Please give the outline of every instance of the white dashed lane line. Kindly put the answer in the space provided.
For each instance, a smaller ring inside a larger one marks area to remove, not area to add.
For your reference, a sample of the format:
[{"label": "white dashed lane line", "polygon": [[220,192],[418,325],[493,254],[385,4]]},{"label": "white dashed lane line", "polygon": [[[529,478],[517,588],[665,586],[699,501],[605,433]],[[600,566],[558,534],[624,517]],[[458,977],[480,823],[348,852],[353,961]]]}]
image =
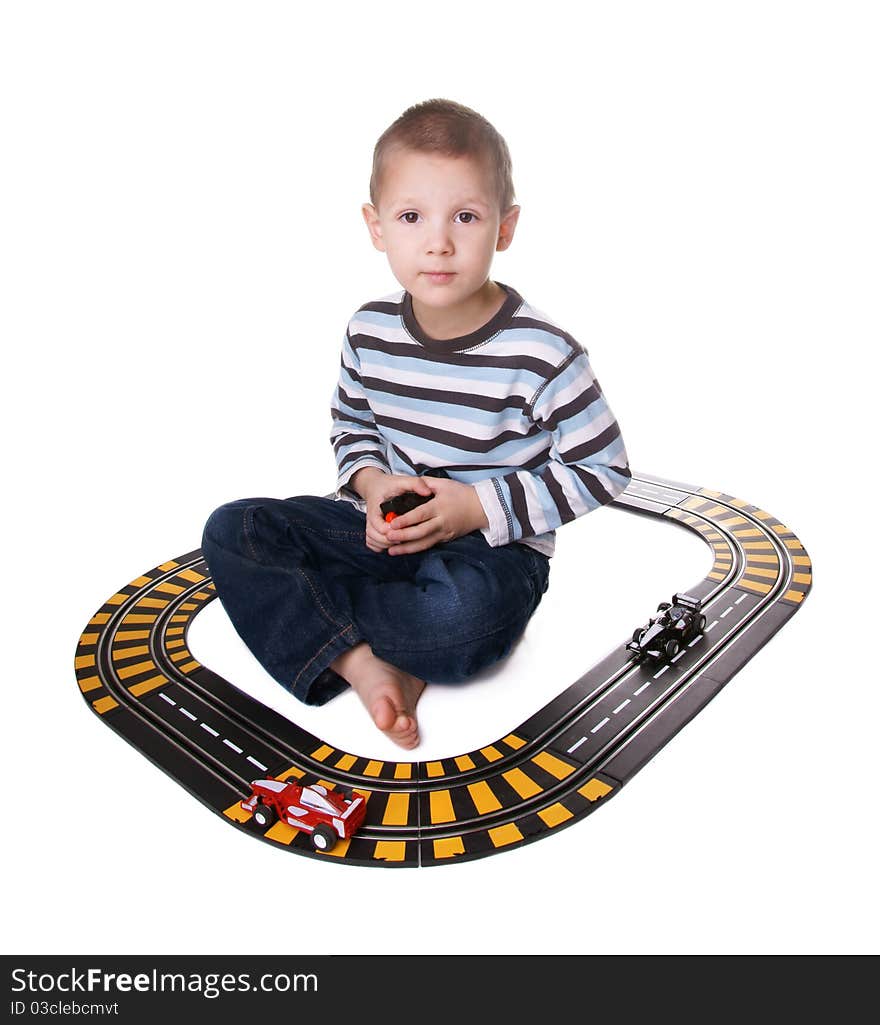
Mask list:
[{"label": "white dashed lane line", "polygon": [[[182,706],[178,706],[176,702],[169,696],[162,691],[158,696],[173,707],[177,707],[179,711],[192,721],[197,723],[199,718]],[[227,738],[221,738],[223,743],[235,752],[240,755],[244,754],[243,749]],[[250,755],[245,755],[246,759],[262,771],[269,771],[266,766]],[[220,734],[215,729],[204,722],[199,722],[201,728],[210,734],[214,737],[220,737]]]},{"label": "white dashed lane line", "polygon": [[[719,617],[706,627],[703,633],[698,635],[667,664],[654,675],[653,680],[657,679],[667,671],[672,663],[676,662],[686,654],[688,649],[700,642],[705,634],[718,624],[719,620],[725,617],[730,612],[734,610],[732,604]],[[567,749],[567,753],[572,753],[588,740],[587,736],[583,736]],[[614,709],[612,714],[617,715],[631,702],[631,698],[627,698]],[[590,730],[591,734],[595,733],[611,720],[607,716]],[[650,680],[644,683],[633,692],[633,696],[638,696],[651,684]],[[749,595],[743,595],[734,602],[735,606],[743,601]]]}]

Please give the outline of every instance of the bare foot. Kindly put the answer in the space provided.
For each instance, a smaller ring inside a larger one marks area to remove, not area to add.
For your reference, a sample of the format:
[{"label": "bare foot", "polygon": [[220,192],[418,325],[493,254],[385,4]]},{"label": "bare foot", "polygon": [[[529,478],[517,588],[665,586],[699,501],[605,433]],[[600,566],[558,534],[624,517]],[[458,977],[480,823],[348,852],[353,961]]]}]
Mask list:
[{"label": "bare foot", "polygon": [[366,642],[361,642],[335,659],[330,667],[347,681],[358,694],[377,727],[401,747],[409,749],[416,747],[419,742],[418,726],[415,714],[415,707],[426,683],[375,656]]}]

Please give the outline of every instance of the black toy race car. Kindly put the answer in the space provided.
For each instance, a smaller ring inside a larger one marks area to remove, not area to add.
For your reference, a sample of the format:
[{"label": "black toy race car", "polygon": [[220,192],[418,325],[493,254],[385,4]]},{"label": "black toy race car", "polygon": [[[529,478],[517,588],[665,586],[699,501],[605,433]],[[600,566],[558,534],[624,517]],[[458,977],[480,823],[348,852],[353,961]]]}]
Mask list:
[{"label": "black toy race car", "polygon": [[646,627],[639,627],[634,631],[632,639],[626,646],[626,650],[632,652],[638,660],[646,659],[655,662],[673,658],[705,629],[706,618],[701,611],[701,600],[685,594],[675,593],[671,603],[662,602],[658,607],[658,615],[651,618]]}]

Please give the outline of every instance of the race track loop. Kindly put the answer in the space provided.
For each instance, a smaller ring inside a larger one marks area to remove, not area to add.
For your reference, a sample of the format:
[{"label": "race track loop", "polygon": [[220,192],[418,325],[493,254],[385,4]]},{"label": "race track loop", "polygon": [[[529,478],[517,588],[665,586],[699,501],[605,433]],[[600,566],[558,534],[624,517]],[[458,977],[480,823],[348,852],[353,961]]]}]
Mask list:
[{"label": "race track loop", "polygon": [[[389,762],[369,759],[332,747],[244,693],[191,657],[186,634],[195,615],[217,596],[199,549],[155,567],[114,593],[93,616],[79,639],[75,660],[77,682],[87,704],[105,722],[208,807],[251,836],[302,855],[343,863],[400,867],[440,865],[506,851],[570,825],[608,800],[680,730],[799,608],[812,584],[811,561],[797,536],[769,513],[727,494],[635,473],[630,486],[611,506],[627,512],[661,518],[699,534],[715,555],[711,572],[694,587],[669,587],[702,598],[706,631],[666,664],[637,664],[624,648],[631,635],[623,636],[612,652],[513,732],[484,747],[434,762]],[[357,834],[324,854],[313,850],[308,834],[278,821],[264,831],[239,805],[253,779],[267,776],[355,789],[367,801],[367,817]]]}]

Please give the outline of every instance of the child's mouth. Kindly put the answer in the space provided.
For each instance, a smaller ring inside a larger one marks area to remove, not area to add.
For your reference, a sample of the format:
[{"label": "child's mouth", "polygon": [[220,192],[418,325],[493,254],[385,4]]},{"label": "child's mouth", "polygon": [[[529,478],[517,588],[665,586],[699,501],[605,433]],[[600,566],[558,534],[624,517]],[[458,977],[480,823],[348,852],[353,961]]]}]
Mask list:
[{"label": "child's mouth", "polygon": [[441,272],[437,273],[433,272],[423,272],[428,279],[434,283],[444,283],[451,280],[455,273],[447,272]]}]

